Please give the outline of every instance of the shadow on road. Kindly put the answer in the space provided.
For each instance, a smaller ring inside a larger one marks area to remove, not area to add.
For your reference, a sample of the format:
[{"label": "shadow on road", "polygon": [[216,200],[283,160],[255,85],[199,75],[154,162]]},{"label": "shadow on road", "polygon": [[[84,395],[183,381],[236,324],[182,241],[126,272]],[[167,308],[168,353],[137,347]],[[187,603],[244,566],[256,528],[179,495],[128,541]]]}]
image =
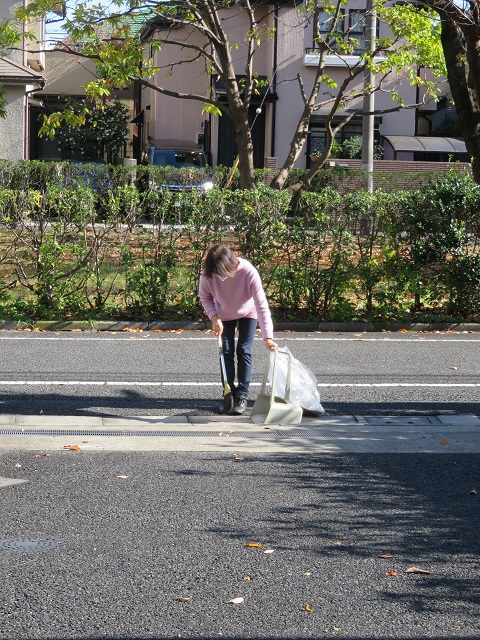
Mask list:
[{"label": "shadow on road", "polygon": [[[172,640],[177,637],[210,640],[341,638],[348,640],[438,639],[463,640],[477,638],[480,627],[478,533],[480,529],[480,508],[472,487],[480,485],[480,454],[315,454],[306,454],[188,453],[180,451],[155,453],[64,451],[45,458],[28,452],[5,452],[0,455],[0,475],[26,477],[26,483],[2,491],[2,508],[9,516],[0,522],[1,536],[42,535],[59,541],[55,550],[41,555],[0,554],[0,564],[6,579],[0,582],[0,639],[9,640],[63,640],[112,640]],[[229,597],[244,595],[246,603],[237,607],[228,604]],[[429,572],[428,576],[405,572],[412,566]],[[188,604],[175,601],[178,594],[192,596]],[[248,549],[246,542],[256,541],[262,546]],[[306,612],[305,603],[311,603],[313,614]]]},{"label": "shadow on road", "polygon": [[[44,391],[38,393],[22,386],[21,393],[0,395],[0,413],[9,414],[37,415],[41,413],[48,415],[80,415],[84,416],[139,415],[218,415],[221,403],[220,390],[217,397],[198,397],[194,398],[176,397],[170,388],[158,388],[154,396],[131,389],[110,389],[106,394],[88,393],[79,394],[74,388],[66,387],[64,393]],[[328,415],[425,415],[448,414],[480,414],[480,404],[476,402],[446,402],[426,400],[422,403],[414,402],[386,402],[378,403],[322,402]],[[249,407],[253,406],[256,390],[249,401]]]}]

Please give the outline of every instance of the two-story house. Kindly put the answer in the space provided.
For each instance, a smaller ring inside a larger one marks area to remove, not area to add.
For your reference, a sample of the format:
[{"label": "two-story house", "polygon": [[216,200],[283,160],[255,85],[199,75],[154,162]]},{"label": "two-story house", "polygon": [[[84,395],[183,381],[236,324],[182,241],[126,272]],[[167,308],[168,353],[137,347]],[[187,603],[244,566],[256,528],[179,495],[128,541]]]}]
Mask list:
[{"label": "two-story house", "polygon": [[[262,168],[266,158],[275,158],[278,166],[282,164],[288,152],[291,139],[303,107],[299,76],[307,94],[312,83],[319,59],[315,38],[325,27],[325,17],[320,10],[315,19],[307,20],[294,3],[287,1],[272,3],[268,1],[256,4],[256,21],[265,30],[274,28],[274,37],[265,39],[254,58],[257,77],[269,79],[268,87],[261,87],[253,98],[250,115],[251,129],[255,147],[255,165]],[[231,166],[236,155],[233,127],[227,117],[204,117],[199,102],[167,96],[147,88],[139,91],[142,112],[138,120],[144,138],[177,138],[202,141],[213,165],[220,164]],[[443,160],[449,157],[465,160],[463,140],[433,136],[436,127],[446,119],[446,98],[441,109],[432,101],[420,107],[385,113],[374,117],[375,140],[383,145],[385,159],[420,160]],[[185,93],[192,92],[208,96],[213,89],[218,100],[223,100],[224,88],[217,78],[206,73],[201,61],[187,62],[191,50],[180,51],[174,45],[164,45],[160,51],[151,53],[158,68],[157,83],[168,90]],[[326,73],[340,85],[348,70],[348,66],[356,63],[365,46],[365,0],[352,0],[342,11],[341,29],[352,28],[358,45],[347,55],[327,55]],[[245,63],[247,23],[245,14],[237,3],[220,9],[222,25],[231,42],[237,78],[241,79]],[[307,143],[297,163],[298,167],[309,166],[311,154],[322,149],[325,138],[325,118],[330,109],[329,102],[336,90],[325,85],[317,99],[324,104],[311,115]],[[420,102],[419,90],[398,72],[390,74],[383,91],[375,95],[375,108],[378,112],[390,109],[393,105],[388,89],[396,88],[407,105]],[[171,22],[156,19],[148,23],[142,33],[144,40],[174,38],[180,41],[208,46],[194,29],[183,26],[170,33]],[[338,133],[339,140],[362,134],[363,120],[359,113]],[[362,107],[361,95],[334,116],[337,123],[348,112]],[[388,37],[388,26],[378,21],[377,38]],[[363,80],[361,76],[352,87],[361,93]],[[428,70],[419,70],[424,75]]]},{"label": "two-story house", "polygon": [[[0,159],[18,160],[28,158],[30,154],[30,133],[31,111],[38,102],[32,95],[45,85],[44,71],[45,67],[44,39],[45,29],[44,20],[38,20],[27,24],[18,24],[19,31],[23,34],[27,31],[33,31],[38,39],[38,43],[33,43],[24,36],[18,47],[9,51],[0,58],[0,84],[4,87],[6,104],[6,118],[0,118]],[[19,3],[13,4],[11,0],[0,0],[0,21],[12,20],[13,11],[19,7]],[[59,14],[63,13],[63,5],[59,2],[58,9]],[[23,0],[24,5],[28,4],[28,0]]]}]

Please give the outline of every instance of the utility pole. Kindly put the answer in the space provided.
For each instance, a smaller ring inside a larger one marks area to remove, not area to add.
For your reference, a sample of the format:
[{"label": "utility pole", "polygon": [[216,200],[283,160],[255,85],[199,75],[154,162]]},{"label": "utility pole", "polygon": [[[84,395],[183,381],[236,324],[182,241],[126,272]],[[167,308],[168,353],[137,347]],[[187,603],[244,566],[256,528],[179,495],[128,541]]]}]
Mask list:
[{"label": "utility pole", "polygon": [[[374,138],[374,115],[363,115],[362,170],[366,172],[366,190],[373,193],[373,160]],[[367,52],[374,52],[376,44],[376,12],[374,4],[375,0],[367,0],[365,20],[365,47]],[[370,68],[366,68],[364,74],[364,86],[365,94],[363,100],[363,109],[364,113],[373,114],[374,108],[374,94],[372,90],[374,86],[375,79],[375,75]]]}]

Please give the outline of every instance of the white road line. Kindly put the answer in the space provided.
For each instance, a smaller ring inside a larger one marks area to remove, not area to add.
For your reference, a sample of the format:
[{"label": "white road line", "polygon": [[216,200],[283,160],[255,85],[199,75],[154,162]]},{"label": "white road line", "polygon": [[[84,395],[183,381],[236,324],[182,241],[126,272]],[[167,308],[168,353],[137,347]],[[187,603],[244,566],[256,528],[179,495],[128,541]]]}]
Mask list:
[{"label": "white road line", "polygon": [[[221,386],[221,382],[171,381],[86,381],[64,380],[66,381],[52,380],[8,380],[4,381],[0,380],[0,386],[110,386],[133,387],[137,386],[150,387],[214,387]],[[317,386],[323,388],[334,387],[369,388],[395,388],[399,387],[428,388],[480,388],[480,383],[415,383],[392,382],[388,383],[318,383]],[[260,387],[261,383],[253,382],[250,386]]]},{"label": "white road line", "polygon": [[[124,340],[140,342],[148,342],[150,337],[160,341],[208,341],[213,342],[212,337],[188,337],[179,335],[176,337],[169,337],[156,335],[154,336],[147,334],[134,334],[120,335],[116,337],[109,337],[100,335],[92,336],[79,336],[77,333],[69,337],[61,336],[51,336],[38,333],[34,335],[10,336],[0,335],[0,340],[42,340],[55,341],[115,341]],[[292,337],[284,338],[275,333],[277,340],[289,342],[299,341],[314,342],[343,342],[347,341],[360,342],[464,342],[472,343],[473,342],[480,342],[480,338],[447,338],[440,337],[436,338],[430,337],[397,338],[385,337],[380,338],[360,337]],[[261,337],[256,339],[260,341]]]}]

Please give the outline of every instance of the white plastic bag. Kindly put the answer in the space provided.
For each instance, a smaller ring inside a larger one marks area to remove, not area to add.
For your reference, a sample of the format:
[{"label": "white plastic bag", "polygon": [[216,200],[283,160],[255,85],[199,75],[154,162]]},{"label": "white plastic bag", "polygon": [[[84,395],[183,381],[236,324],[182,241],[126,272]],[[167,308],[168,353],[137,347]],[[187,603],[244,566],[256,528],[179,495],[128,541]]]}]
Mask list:
[{"label": "white plastic bag", "polygon": [[[285,394],[288,365],[288,358],[281,355],[283,353],[291,355],[291,363],[292,368],[291,373],[290,400],[297,403],[304,409],[324,414],[325,412],[321,403],[320,395],[317,386],[317,379],[310,369],[293,357],[288,347],[282,347],[277,350],[276,369],[277,367],[275,386],[273,390],[274,395],[283,398]],[[273,352],[270,352],[270,363],[271,363],[268,382],[272,384],[273,358]]]}]

